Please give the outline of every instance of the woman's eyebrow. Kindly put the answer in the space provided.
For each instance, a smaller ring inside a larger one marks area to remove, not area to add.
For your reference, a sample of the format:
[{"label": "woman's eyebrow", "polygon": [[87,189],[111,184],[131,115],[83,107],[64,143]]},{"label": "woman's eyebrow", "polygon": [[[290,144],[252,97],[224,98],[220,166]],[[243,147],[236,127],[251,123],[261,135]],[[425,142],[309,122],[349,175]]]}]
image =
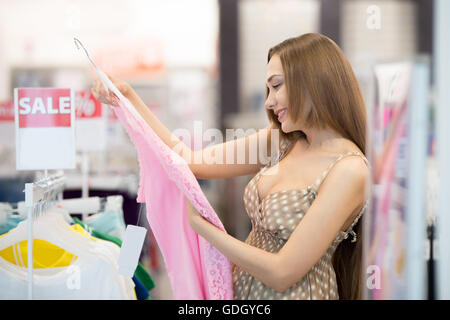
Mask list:
[{"label": "woman's eyebrow", "polygon": [[269,83],[273,77],[277,76],[281,76],[281,74],[273,74],[268,78],[267,83]]}]

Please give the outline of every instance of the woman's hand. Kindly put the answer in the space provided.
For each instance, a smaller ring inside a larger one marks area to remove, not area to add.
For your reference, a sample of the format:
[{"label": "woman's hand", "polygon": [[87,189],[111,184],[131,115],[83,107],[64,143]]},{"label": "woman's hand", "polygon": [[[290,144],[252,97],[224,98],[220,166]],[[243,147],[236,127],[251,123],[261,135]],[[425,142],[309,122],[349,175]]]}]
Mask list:
[{"label": "woman's hand", "polygon": [[[91,89],[91,91],[95,98],[96,99],[101,102],[108,105],[117,106],[118,101],[118,97],[112,92],[108,90],[108,91],[104,88],[103,84],[99,78],[95,78],[93,86]],[[120,92],[126,97],[131,93],[132,89],[130,85],[126,82],[122,80],[107,75]]]},{"label": "woman's hand", "polygon": [[200,214],[195,208],[187,197],[185,197],[186,205],[186,212],[189,224],[194,231],[198,233],[197,230],[197,226],[199,225],[200,221],[205,219],[200,215]]}]

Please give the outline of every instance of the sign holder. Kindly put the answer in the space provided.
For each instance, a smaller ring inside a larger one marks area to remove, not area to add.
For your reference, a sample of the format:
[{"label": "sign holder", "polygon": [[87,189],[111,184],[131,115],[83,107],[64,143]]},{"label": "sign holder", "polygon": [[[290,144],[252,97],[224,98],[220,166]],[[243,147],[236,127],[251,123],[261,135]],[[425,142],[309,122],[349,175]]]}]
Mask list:
[{"label": "sign holder", "polygon": [[33,217],[39,215],[44,207],[49,205],[57,197],[61,199],[64,187],[65,179],[62,173],[59,173],[52,176],[47,176],[47,170],[45,170],[45,178],[34,183],[25,183],[25,205],[27,212],[27,231],[28,235],[27,240],[27,250],[28,288],[27,295],[29,300],[32,300],[33,296]]},{"label": "sign holder", "polygon": [[16,139],[16,170],[44,170],[44,178],[36,182],[25,184],[25,206],[27,213],[27,253],[28,287],[27,293],[28,299],[33,299],[33,221],[57,200],[62,200],[62,193],[65,183],[65,178],[62,172],[49,176],[49,170],[60,169],[75,169],[75,133],[74,90],[67,88],[14,88],[14,104]]}]

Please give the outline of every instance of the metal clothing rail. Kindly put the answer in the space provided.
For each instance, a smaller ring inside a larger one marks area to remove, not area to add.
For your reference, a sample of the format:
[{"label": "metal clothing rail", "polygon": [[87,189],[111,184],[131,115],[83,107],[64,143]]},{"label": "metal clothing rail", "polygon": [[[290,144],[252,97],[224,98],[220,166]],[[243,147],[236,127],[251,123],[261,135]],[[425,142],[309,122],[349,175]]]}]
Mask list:
[{"label": "metal clothing rail", "polygon": [[[79,198],[63,199],[65,200],[58,199],[56,203],[57,207],[66,210],[70,214],[76,213],[79,214],[89,214],[96,213],[107,210],[109,208],[122,208],[123,202],[123,195],[111,195],[106,197],[97,197]],[[25,216],[27,213],[27,209],[24,201],[13,204],[18,208],[13,208],[9,211]],[[67,179],[65,184],[66,188],[63,190],[67,189]]]},{"label": "metal clothing rail", "polygon": [[52,175],[33,183],[25,183],[25,206],[27,211],[28,227],[28,235],[27,239],[28,253],[28,298],[30,301],[33,297],[33,217],[37,217],[48,208],[55,203],[56,198],[61,196],[64,189],[65,178],[61,172],[56,174]]}]

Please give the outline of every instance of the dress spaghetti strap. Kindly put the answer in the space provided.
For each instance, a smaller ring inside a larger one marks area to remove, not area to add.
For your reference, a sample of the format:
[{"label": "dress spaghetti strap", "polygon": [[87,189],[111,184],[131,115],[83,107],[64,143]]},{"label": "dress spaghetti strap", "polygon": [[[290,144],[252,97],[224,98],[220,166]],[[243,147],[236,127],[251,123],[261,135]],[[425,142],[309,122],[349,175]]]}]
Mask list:
[{"label": "dress spaghetti strap", "polygon": [[368,160],[362,155],[358,152],[347,152],[349,153],[341,154],[328,166],[328,167],[322,174],[313,184],[311,187],[317,192],[320,186],[336,163],[345,158],[349,156],[358,156],[362,158],[366,164],[367,165],[369,166]]},{"label": "dress spaghetti strap", "polygon": [[[358,156],[362,158],[366,164],[366,165],[370,167],[368,160],[359,152],[349,152],[344,154],[339,155],[328,167],[322,174],[315,182],[311,187],[312,191],[317,195],[318,189],[336,163],[345,158],[349,156]],[[362,208],[357,216],[351,225],[345,232],[341,230],[341,232],[346,240],[350,234],[352,234],[353,238],[351,242],[356,242],[357,236],[353,229],[354,226],[358,221],[367,207],[368,205],[368,200],[366,200]]]}]

